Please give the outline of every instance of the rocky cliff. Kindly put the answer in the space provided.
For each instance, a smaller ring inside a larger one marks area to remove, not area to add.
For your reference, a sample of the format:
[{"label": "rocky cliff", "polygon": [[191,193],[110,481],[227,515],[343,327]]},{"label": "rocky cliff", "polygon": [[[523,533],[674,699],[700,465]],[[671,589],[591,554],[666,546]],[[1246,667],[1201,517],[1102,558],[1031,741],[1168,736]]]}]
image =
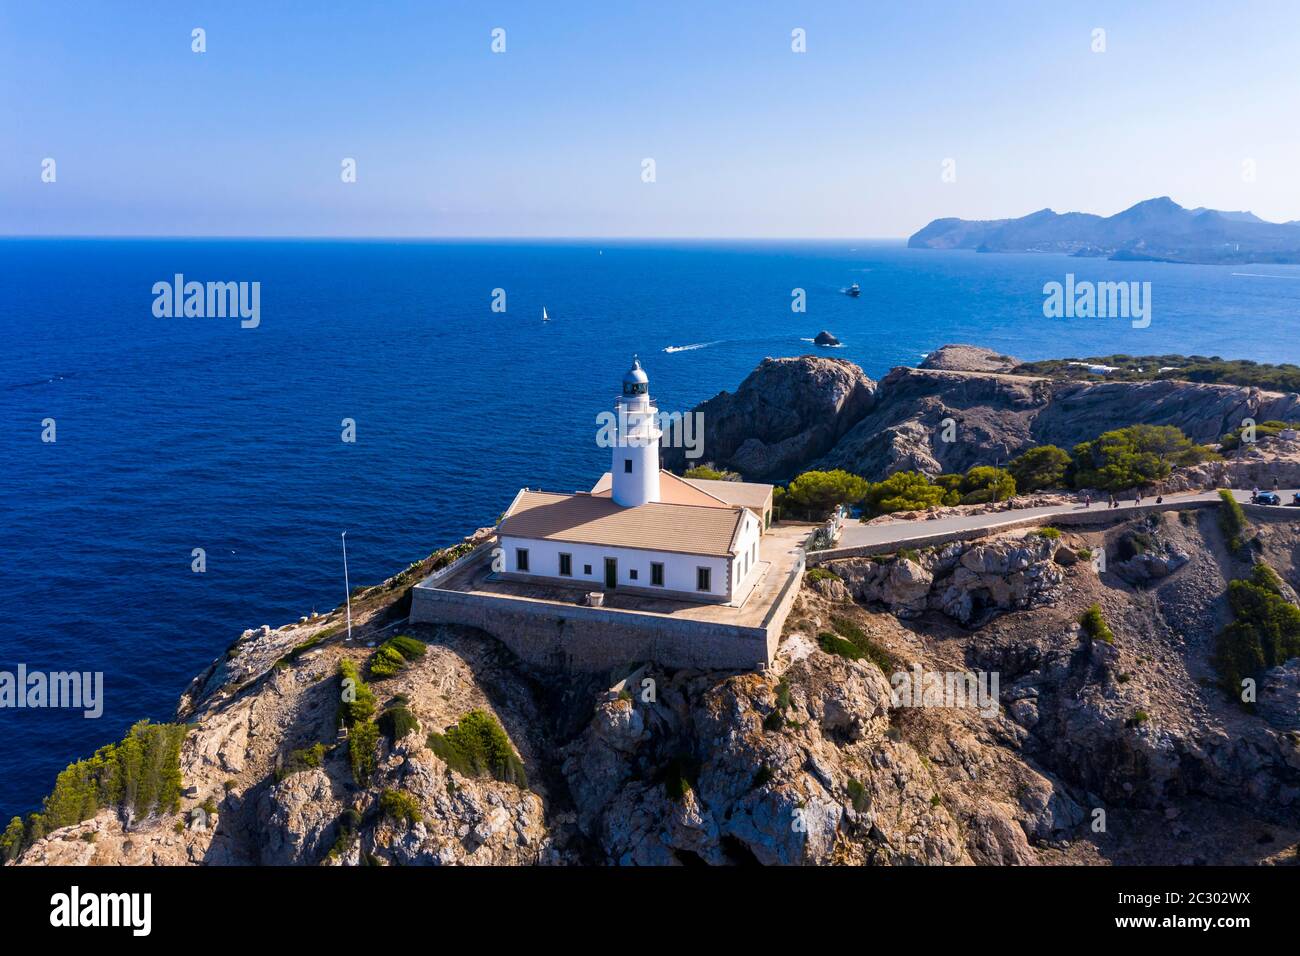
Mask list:
[{"label": "rocky cliff", "polygon": [[[829,452],[843,435],[864,417],[872,406],[876,384],[853,363],[814,355],[796,358],[767,358],[743,381],[735,393],[723,392],[694,409],[704,415],[704,458],[718,466],[736,470],[753,479],[791,478],[800,466]],[[682,449],[665,449],[663,466],[679,470],[699,462],[687,462]]]},{"label": "rocky cliff", "polygon": [[[1003,463],[1035,444],[1051,443],[1067,448],[1107,431],[1133,424],[1175,425],[1196,442],[1212,442],[1250,417],[1257,421],[1300,419],[1300,395],[1265,391],[1254,387],[1174,381],[1075,381],[1009,374],[1017,360],[985,349],[956,345],[933,352],[919,368],[899,367],[874,384],[852,363],[814,356],[763,361],[734,396],[725,392],[696,408],[705,413],[704,457],[755,479],[787,478],[805,468],[842,468],[876,479],[898,470],[919,470],[932,474],[964,471],[972,465]],[[758,437],[743,438],[750,420]],[[945,426],[951,421],[950,441],[945,441]]]}]

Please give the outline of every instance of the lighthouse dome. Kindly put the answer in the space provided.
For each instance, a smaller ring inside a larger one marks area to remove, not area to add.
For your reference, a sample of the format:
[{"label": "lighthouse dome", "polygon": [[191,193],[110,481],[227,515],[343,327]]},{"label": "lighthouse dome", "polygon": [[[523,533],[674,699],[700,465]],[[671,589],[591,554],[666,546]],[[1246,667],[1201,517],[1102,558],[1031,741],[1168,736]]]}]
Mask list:
[{"label": "lighthouse dome", "polygon": [[647,394],[648,390],[648,377],[639,362],[639,358],[635,357],[633,364],[623,377],[623,392],[627,395]]}]

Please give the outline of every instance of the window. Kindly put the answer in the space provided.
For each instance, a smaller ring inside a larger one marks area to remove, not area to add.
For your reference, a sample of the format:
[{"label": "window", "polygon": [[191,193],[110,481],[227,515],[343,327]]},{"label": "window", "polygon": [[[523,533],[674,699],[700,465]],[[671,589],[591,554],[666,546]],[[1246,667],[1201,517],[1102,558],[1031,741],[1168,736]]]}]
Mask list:
[{"label": "window", "polygon": [[629,569],[629,575],[631,580],[638,580],[638,569]]},{"label": "window", "polygon": [[584,570],[583,572],[585,576],[592,576],[592,566],[589,564],[584,564]]},{"label": "window", "polygon": [[702,591],[711,591],[711,569],[707,567],[697,567],[697,590]]},{"label": "window", "polygon": [[529,571],[529,556],[528,549],[516,548],[516,566],[518,571],[525,572]]},{"label": "window", "polygon": [[662,563],[656,562],[651,562],[651,585],[662,587],[664,584],[664,567]]},{"label": "window", "polygon": [[629,458],[624,460],[624,473],[631,473],[633,469],[633,461]]},{"label": "window", "polygon": [[571,554],[565,553],[559,553],[559,574],[562,576],[572,576],[572,558]]}]

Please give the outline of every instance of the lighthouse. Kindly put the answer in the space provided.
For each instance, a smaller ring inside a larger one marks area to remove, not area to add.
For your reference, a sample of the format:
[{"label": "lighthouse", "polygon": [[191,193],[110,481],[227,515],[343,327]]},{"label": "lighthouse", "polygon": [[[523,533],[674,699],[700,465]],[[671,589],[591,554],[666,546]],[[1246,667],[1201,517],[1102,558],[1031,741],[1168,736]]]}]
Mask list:
[{"label": "lighthouse", "polygon": [[648,377],[635,356],[633,364],[623,377],[622,392],[616,400],[617,436],[614,444],[611,472],[611,492],[614,502],[624,507],[633,507],[660,500],[660,469],[659,446],[661,433],[657,411],[648,394]]}]

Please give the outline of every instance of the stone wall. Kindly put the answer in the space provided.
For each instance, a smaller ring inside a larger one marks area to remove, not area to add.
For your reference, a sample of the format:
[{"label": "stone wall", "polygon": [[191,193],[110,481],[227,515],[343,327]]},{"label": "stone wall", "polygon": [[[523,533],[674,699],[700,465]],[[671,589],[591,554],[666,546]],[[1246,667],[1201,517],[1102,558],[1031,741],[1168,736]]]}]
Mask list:
[{"label": "stone wall", "polygon": [[653,661],[663,667],[717,670],[762,670],[772,661],[784,622],[798,591],[798,579],[782,595],[759,628],[641,613],[439,589],[424,582],[414,587],[410,619],[416,623],[442,623],[472,626],[493,635],[524,661],[540,666],[562,670],[599,671],[640,661]]}]

